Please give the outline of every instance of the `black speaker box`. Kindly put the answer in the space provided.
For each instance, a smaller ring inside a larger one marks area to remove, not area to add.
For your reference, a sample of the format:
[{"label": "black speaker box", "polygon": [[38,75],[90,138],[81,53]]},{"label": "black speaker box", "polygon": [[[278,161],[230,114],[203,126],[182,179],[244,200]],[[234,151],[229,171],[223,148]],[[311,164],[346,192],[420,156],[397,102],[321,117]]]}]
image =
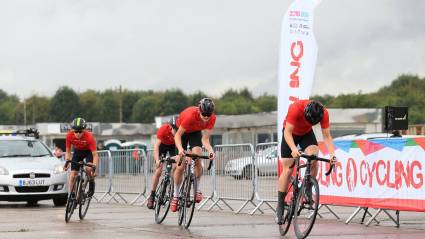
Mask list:
[{"label": "black speaker box", "polygon": [[407,130],[408,128],[408,107],[394,106],[385,106],[384,108],[383,123],[383,127],[385,131],[398,130]]}]

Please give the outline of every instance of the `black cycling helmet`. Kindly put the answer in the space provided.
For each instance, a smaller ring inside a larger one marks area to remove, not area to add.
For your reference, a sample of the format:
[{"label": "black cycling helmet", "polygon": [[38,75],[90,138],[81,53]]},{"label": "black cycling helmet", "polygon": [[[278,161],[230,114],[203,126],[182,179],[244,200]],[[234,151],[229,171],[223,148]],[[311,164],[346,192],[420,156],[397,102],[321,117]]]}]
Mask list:
[{"label": "black cycling helmet", "polygon": [[77,131],[81,131],[85,129],[86,129],[87,125],[85,120],[83,118],[77,117],[79,118],[76,118],[72,121],[71,126],[73,130]]},{"label": "black cycling helmet", "polygon": [[305,106],[304,111],[304,115],[307,121],[314,125],[318,123],[323,119],[324,113],[323,105],[319,102],[315,101],[311,101]]},{"label": "black cycling helmet", "polygon": [[214,111],[215,106],[213,101],[209,98],[204,98],[202,99],[201,99],[198,106],[202,116],[210,117]]},{"label": "black cycling helmet", "polygon": [[177,116],[172,116],[168,123],[172,128],[173,129],[177,131],[178,130],[177,123]]}]

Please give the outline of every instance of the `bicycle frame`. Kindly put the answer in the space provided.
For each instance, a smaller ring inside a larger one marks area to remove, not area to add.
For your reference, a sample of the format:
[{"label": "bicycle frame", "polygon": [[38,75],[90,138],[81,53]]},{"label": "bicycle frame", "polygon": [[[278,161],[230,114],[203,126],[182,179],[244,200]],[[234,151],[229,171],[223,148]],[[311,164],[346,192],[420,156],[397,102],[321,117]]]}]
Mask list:
[{"label": "bicycle frame", "polygon": [[[180,225],[184,222],[185,229],[190,226],[194,211],[196,202],[195,198],[197,183],[195,176],[195,165],[197,160],[202,159],[209,159],[209,156],[204,156],[193,154],[186,154],[185,157],[190,157],[192,160],[188,163],[186,163],[185,168],[182,186],[181,185],[180,192],[179,211],[178,224]],[[183,160],[183,156],[180,160],[178,165],[180,166]],[[212,159],[209,164],[208,171],[212,165]],[[193,189],[193,195],[191,195],[191,189]]]},{"label": "bicycle frame", "polygon": [[[166,198],[166,193],[168,188],[170,193],[172,193],[173,189],[173,183],[171,171],[172,171],[172,164],[177,162],[175,162],[175,160],[170,157],[165,157],[167,158],[162,158],[160,159],[160,163],[164,163],[165,161],[165,165],[164,174],[161,180],[159,185],[156,190],[155,203],[155,219],[156,223],[160,224],[164,220],[168,213],[169,208],[171,199],[171,194],[169,196],[169,198]],[[163,209],[164,210],[163,215],[160,215],[161,209]],[[168,202],[168,204],[165,203]],[[165,202],[164,200],[165,197]]]},{"label": "bicycle frame", "polygon": [[[66,207],[65,220],[67,223],[70,219],[77,205],[80,205],[79,214],[80,219],[83,219],[86,215],[91,198],[84,194],[86,188],[89,181],[89,177],[86,172],[85,167],[92,167],[94,171],[96,168],[94,165],[85,163],[84,161],[76,162],[71,162],[71,163],[81,165],[75,178],[74,185],[71,186],[71,190],[69,193],[68,199]],[[86,204],[86,208],[82,208],[84,204]],[[86,203],[86,199],[88,199],[87,201]]]},{"label": "bicycle frame", "polygon": [[[292,167],[296,165],[295,177],[291,179],[291,183],[289,184],[288,193],[292,188],[292,196],[289,204],[287,208],[287,212],[283,219],[282,225],[279,225],[279,229],[282,236],[286,234],[291,224],[293,217],[296,218],[300,215],[301,210],[311,208],[302,206],[300,208],[298,204],[300,202],[301,198],[305,192],[306,188],[311,188],[313,184],[316,188],[317,196],[316,194],[317,199],[319,198],[319,190],[317,182],[315,178],[311,178],[311,170],[312,160],[321,161],[330,163],[330,160],[318,157],[314,155],[307,155],[302,153],[301,157],[306,159],[307,161],[302,164],[300,158],[294,158],[295,161]],[[305,233],[300,233],[298,225],[295,220],[294,226],[297,236],[301,238],[307,237],[313,226],[317,212],[317,207],[314,207],[311,223]],[[329,175],[334,167],[332,163],[331,166],[325,174],[327,176]],[[304,175],[301,179],[301,169],[306,168]],[[310,206],[314,201],[311,197],[310,202]]]}]

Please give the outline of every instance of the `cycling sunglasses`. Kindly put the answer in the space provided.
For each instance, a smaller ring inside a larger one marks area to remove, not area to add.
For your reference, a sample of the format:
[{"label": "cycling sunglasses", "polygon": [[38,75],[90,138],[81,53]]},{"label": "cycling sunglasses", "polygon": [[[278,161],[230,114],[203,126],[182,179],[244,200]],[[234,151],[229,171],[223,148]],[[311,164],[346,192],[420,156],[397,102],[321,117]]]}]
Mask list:
[{"label": "cycling sunglasses", "polygon": [[74,130],[75,133],[82,133],[84,131],[82,130]]},{"label": "cycling sunglasses", "polygon": [[204,117],[211,117],[212,113],[202,113],[200,114]]}]

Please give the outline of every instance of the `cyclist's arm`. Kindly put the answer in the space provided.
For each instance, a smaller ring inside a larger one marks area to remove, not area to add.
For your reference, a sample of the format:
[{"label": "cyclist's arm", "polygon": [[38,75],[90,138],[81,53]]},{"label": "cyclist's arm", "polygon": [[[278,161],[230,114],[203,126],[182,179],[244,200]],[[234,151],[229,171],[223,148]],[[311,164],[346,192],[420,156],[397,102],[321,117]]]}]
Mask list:
[{"label": "cyclist's arm", "polygon": [[294,141],[292,134],[294,129],[294,125],[291,124],[287,122],[286,123],[284,131],[284,138],[287,144],[290,148],[292,152],[291,155],[294,157],[299,157],[300,154],[299,153]]},{"label": "cyclist's arm", "polygon": [[159,160],[159,149],[161,142],[162,141],[158,138],[157,138],[155,143],[154,146],[154,158],[155,162],[157,162],[158,164]]},{"label": "cyclist's arm", "polygon": [[179,154],[182,154],[184,151],[182,144],[182,142],[181,138],[184,133],[186,130],[181,126],[180,126],[176,133],[174,137],[176,147],[177,147]]},{"label": "cyclist's arm", "polygon": [[99,159],[97,151],[92,151],[93,159],[93,164],[97,167],[98,167],[98,163]]},{"label": "cyclist's arm", "polygon": [[71,149],[72,148],[68,147],[67,146],[65,156],[65,160],[70,161],[71,159]]},{"label": "cyclist's arm", "polygon": [[66,141],[65,145],[66,149],[65,156],[65,160],[67,160],[67,161],[71,160],[71,142],[69,133],[67,133],[65,143]]},{"label": "cyclist's arm", "polygon": [[332,159],[335,155],[335,150],[333,142],[333,139],[330,132],[330,128],[325,128],[327,129],[322,129],[322,133],[324,141],[329,151],[330,156]]},{"label": "cyclist's arm", "polygon": [[210,143],[210,140],[209,140],[211,133],[212,135],[212,131],[211,129],[207,129],[203,131],[202,138],[202,143],[205,148],[209,153],[213,153],[213,149]]}]

